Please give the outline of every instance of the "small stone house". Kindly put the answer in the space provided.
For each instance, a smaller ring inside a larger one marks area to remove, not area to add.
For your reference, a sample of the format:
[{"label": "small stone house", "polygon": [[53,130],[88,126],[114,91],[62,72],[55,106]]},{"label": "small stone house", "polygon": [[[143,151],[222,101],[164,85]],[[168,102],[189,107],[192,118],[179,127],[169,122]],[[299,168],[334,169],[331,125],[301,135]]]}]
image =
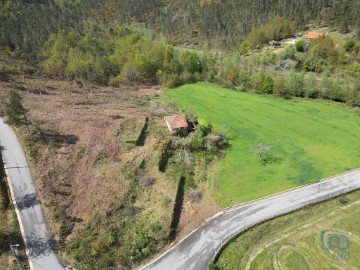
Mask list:
[{"label": "small stone house", "polygon": [[185,135],[188,133],[189,125],[185,116],[185,115],[180,114],[176,114],[174,115],[173,115],[165,117],[165,121],[170,132],[173,133],[180,133]]}]

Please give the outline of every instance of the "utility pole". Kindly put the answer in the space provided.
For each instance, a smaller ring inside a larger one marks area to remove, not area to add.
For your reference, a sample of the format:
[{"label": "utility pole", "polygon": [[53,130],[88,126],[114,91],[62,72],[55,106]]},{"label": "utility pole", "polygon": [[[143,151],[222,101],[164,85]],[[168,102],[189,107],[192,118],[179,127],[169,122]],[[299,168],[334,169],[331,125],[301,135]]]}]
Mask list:
[{"label": "utility pole", "polygon": [[10,245],[10,247],[16,259],[16,261],[18,265],[20,270],[24,270],[22,266],[19,258],[19,254],[18,250],[19,244],[13,244],[15,245]]}]

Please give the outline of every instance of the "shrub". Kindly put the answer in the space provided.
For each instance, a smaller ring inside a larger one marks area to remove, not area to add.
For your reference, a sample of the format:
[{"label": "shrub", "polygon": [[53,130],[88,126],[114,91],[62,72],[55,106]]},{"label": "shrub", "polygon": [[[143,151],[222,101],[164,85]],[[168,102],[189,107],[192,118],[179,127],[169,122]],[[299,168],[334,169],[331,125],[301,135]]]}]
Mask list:
[{"label": "shrub", "polygon": [[285,80],[283,76],[278,76],[280,77],[276,77],[275,82],[274,80],[273,94],[279,96],[284,96],[286,93],[285,84]]},{"label": "shrub", "polygon": [[152,186],[155,182],[155,178],[147,176],[140,178],[139,183],[140,186],[143,187],[147,187]]},{"label": "shrub", "polygon": [[191,53],[193,52],[186,51],[186,52],[180,55],[180,62],[183,66],[185,70],[191,74],[193,74],[196,72],[201,72],[201,63],[199,57],[196,53]]},{"label": "shrub", "polygon": [[304,88],[305,96],[309,98],[318,98],[320,93],[319,88],[318,90],[317,80],[315,76],[314,75],[310,75],[305,81]]},{"label": "shrub", "polygon": [[191,202],[199,203],[201,200],[203,196],[201,192],[201,191],[198,190],[194,188],[190,188],[188,194],[189,199],[190,197]]},{"label": "shrub", "polygon": [[355,46],[355,42],[354,40],[350,40],[346,42],[344,46],[345,51],[349,52],[353,51],[353,50]]},{"label": "shrub", "polygon": [[304,91],[304,75],[302,74],[298,74],[294,73],[287,77],[285,85],[286,90],[286,94],[290,94],[292,96],[303,97],[305,96]]},{"label": "shrub", "polygon": [[344,195],[342,196],[340,196],[339,201],[339,202],[344,205],[348,203],[349,201],[349,199]]},{"label": "shrub", "polygon": [[262,73],[258,73],[254,75],[251,80],[252,87],[254,88],[256,92],[264,94],[271,94],[273,91],[274,83],[273,79],[270,75]]},{"label": "shrub", "polygon": [[301,40],[296,41],[295,45],[296,51],[300,52],[304,52],[305,50],[305,43],[303,39],[299,39]]}]

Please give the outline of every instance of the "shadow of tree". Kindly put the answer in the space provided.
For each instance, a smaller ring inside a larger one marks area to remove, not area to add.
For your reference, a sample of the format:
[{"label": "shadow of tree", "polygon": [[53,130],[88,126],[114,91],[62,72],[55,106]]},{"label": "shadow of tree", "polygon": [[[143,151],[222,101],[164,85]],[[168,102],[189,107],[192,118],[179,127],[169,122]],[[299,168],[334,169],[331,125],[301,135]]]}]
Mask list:
[{"label": "shadow of tree", "polygon": [[24,197],[18,198],[16,200],[16,205],[20,211],[24,209],[29,208],[38,204],[40,204],[40,200],[38,198],[36,193],[32,194],[28,194],[23,196]]},{"label": "shadow of tree", "polygon": [[34,233],[27,237],[26,236],[26,241],[29,254],[29,259],[36,258],[42,256],[46,256],[50,254],[55,251],[54,246],[55,246],[53,242],[50,238],[46,238],[40,237]]},{"label": "shadow of tree", "polygon": [[145,121],[143,127],[138,138],[135,143],[136,146],[143,146],[145,145],[145,141],[147,136],[148,128],[148,120],[149,120],[147,116],[145,119]]},{"label": "shadow of tree", "polygon": [[169,240],[171,241],[175,240],[177,233],[177,229],[180,219],[183,205],[184,197],[184,189],[186,177],[182,176],[178,184],[178,188],[175,200],[175,202],[173,210],[172,221],[170,227]]},{"label": "shadow of tree", "polygon": [[171,140],[169,140],[169,142],[165,145],[163,147],[160,158],[158,166],[159,171],[161,172],[165,172],[168,162],[173,153],[173,150],[171,144]]},{"label": "shadow of tree", "polygon": [[263,165],[280,164],[283,160],[282,158],[277,156],[272,153],[269,153],[266,158],[267,159],[262,160]]},{"label": "shadow of tree", "polygon": [[37,134],[36,137],[39,142],[50,144],[57,148],[59,148],[65,146],[76,144],[79,139],[76,135],[67,135],[61,134],[55,131],[45,130],[47,131],[42,131]]}]

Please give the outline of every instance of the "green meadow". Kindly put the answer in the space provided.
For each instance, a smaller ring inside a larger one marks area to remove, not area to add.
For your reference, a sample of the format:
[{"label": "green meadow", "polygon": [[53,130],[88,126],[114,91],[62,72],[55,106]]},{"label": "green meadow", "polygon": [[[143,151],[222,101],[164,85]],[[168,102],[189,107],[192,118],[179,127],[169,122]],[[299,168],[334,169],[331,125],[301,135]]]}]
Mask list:
[{"label": "green meadow", "polygon": [[[207,83],[195,83],[168,90],[165,95],[180,108],[186,112],[190,112],[212,125],[217,131],[226,133],[230,139],[230,147],[226,150],[224,158],[217,164],[212,179],[214,186],[214,195],[220,205],[224,207],[258,198],[298,186],[314,182],[321,179],[360,167],[360,117],[349,107],[336,103],[317,100],[293,99],[287,100],[270,96],[263,96],[251,93],[238,92]],[[271,159],[269,163],[263,164],[254,152],[254,146],[259,143],[265,143],[271,145]]]}]

